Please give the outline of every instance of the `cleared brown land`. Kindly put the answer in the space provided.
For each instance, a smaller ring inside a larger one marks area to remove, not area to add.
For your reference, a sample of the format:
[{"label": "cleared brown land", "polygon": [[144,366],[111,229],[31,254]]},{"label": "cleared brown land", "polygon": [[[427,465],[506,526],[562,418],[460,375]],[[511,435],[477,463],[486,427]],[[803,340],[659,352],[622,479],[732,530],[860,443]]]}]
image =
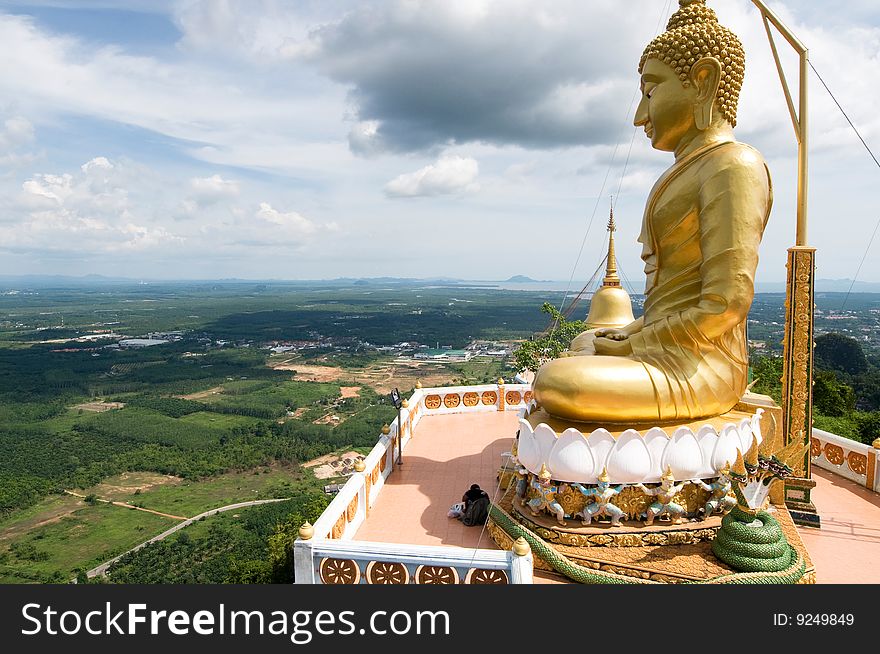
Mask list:
[{"label": "cleared brown land", "polygon": [[149,472],[127,472],[106,479],[102,482],[82,492],[84,495],[93,494],[100,498],[115,501],[128,498],[137,491],[147,491],[159,486],[174,485],[180,484],[183,480],[178,477]]},{"label": "cleared brown land", "polygon": [[191,400],[201,400],[220,393],[223,391],[223,386],[218,386],[207,390],[186,395],[174,396],[180,399]]},{"label": "cleared brown land", "polygon": [[344,369],[340,367],[298,363],[293,360],[288,359],[281,362],[268,364],[275,369],[295,371],[293,379],[297,381],[334,382],[343,380],[369,387],[381,394],[389,393],[393,388],[411,388],[419,381],[423,386],[430,387],[448,385],[456,375],[439,365],[416,362],[400,361],[384,364],[379,364],[362,369]]},{"label": "cleared brown land", "polygon": [[360,386],[344,386],[340,387],[341,397],[344,398],[353,398],[359,396]]},{"label": "cleared brown land", "polygon": [[313,473],[317,479],[328,479],[342,475],[344,472],[344,467],[341,463],[344,459],[355,460],[360,457],[359,453],[352,451],[341,454],[330,454],[319,457],[303,464],[303,468],[311,468]]},{"label": "cleared brown land", "polygon": [[110,410],[123,408],[125,404],[121,402],[107,402],[98,401],[94,402],[89,402],[77,405],[72,408],[85,411],[96,412],[105,412]]}]

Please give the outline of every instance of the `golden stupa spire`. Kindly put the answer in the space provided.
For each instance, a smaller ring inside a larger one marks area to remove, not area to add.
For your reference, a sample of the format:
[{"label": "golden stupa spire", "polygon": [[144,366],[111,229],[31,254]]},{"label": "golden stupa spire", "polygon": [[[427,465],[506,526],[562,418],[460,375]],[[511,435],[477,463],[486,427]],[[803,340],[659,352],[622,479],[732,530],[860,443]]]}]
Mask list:
[{"label": "golden stupa spire", "polygon": [[618,274],[614,240],[614,233],[616,229],[612,204],[610,211],[610,218],[608,223],[609,241],[608,252],[606,266],[606,274],[603,281],[603,286],[621,286],[620,279]]},{"label": "golden stupa spire", "polygon": [[634,321],[630,296],[622,286],[618,271],[614,240],[614,234],[616,230],[612,203],[608,225],[609,238],[606,265],[606,273],[602,284],[592,297],[588,316],[586,322],[588,328],[620,328],[629,324]]}]

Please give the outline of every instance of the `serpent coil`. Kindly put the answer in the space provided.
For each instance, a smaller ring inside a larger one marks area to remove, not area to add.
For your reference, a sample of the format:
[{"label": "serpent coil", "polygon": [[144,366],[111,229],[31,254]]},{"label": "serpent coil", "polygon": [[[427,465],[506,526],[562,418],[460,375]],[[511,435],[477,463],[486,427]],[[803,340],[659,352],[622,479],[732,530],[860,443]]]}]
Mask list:
[{"label": "serpent coil", "polygon": [[[621,574],[587,568],[574,562],[549,545],[539,536],[514,520],[502,509],[493,503],[490,507],[490,519],[512,539],[523,537],[529,544],[535,556],[546,562],[557,572],[576,582],[584,584],[656,584],[661,582],[640,578],[629,577]],[[758,515],[763,525],[760,529],[769,529],[772,534],[777,528],[782,539],[782,547],[775,542],[757,543],[750,544],[758,547],[767,546],[775,548],[772,552],[782,552],[778,556],[762,559],[752,556],[759,550],[744,550],[747,554],[730,552],[730,556],[749,563],[762,560],[771,565],[780,565],[784,558],[786,565],[773,570],[750,569],[744,572],[721,576],[703,581],[689,582],[700,584],[795,584],[805,575],[806,567],[804,559],[785,539],[778,522],[766,513]],[[734,539],[727,542],[741,546],[742,542]],[[751,520],[749,515],[742,513],[743,518]],[[766,532],[760,538],[767,539]]]}]

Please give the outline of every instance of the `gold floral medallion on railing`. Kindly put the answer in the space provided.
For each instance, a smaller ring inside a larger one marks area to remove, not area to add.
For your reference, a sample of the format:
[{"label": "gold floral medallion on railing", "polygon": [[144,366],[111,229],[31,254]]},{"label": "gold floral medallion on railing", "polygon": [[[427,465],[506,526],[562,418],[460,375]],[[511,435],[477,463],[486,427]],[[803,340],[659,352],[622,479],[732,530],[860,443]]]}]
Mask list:
[{"label": "gold floral medallion on railing", "polygon": [[463,397],[463,404],[468,407],[473,407],[478,405],[480,401],[479,393],[474,392],[466,392]]},{"label": "gold floral medallion on railing", "polygon": [[384,471],[387,465],[388,454],[388,450],[386,450],[379,462],[379,468],[380,472],[384,473]]},{"label": "gold floral medallion on railing", "polygon": [[459,406],[461,402],[461,397],[457,394],[451,393],[444,396],[443,403],[448,408],[455,408]]},{"label": "gold floral medallion on railing", "polygon": [[484,391],[481,396],[481,400],[483,405],[495,405],[498,400],[498,394],[494,391]]},{"label": "gold floral medallion on railing", "polygon": [[331,531],[331,539],[340,539],[344,532],[346,521],[346,517],[345,512],[339,516]]},{"label": "gold floral medallion on railing", "polygon": [[843,448],[829,443],[825,447],[824,451],[826,459],[831,463],[835,465],[839,465],[843,464],[845,457]]},{"label": "gold floral medallion on railing", "polygon": [[855,452],[850,452],[847,457],[849,468],[855,473],[859,475],[865,475],[867,472],[867,456],[863,454]]},{"label": "gold floral medallion on railing", "polygon": [[384,457],[374,468],[371,475],[373,484],[377,484],[380,473],[380,466],[383,467],[381,461],[384,461]]},{"label": "gold floral medallion on railing", "polygon": [[811,439],[811,448],[810,446],[811,452],[810,451],[811,457],[817,457],[821,455],[822,449],[822,442],[816,439],[814,435]]},{"label": "gold floral medallion on railing", "polygon": [[358,584],[360,580],[360,570],[356,562],[352,560],[346,559],[325,558],[321,562],[319,568],[320,576],[322,583],[330,585],[351,585]]},{"label": "gold floral medallion on railing", "polygon": [[505,396],[506,403],[512,405],[516,405],[522,403],[522,394],[518,391],[508,391]]},{"label": "gold floral medallion on railing", "polygon": [[371,561],[366,568],[366,579],[369,584],[384,585],[405,585],[409,583],[409,573],[405,565],[395,562],[385,562]]},{"label": "gold floral medallion on railing", "polygon": [[479,585],[504,585],[509,583],[507,575],[503,570],[481,569],[471,569],[468,573],[465,582],[466,584]]},{"label": "gold floral medallion on railing", "polygon": [[425,399],[424,404],[427,409],[438,409],[441,405],[442,401],[439,395],[433,394],[435,395],[428,395]]},{"label": "gold floral medallion on railing", "polygon": [[355,518],[357,512],[358,506],[358,495],[354,495],[348,505],[346,512],[346,518],[349,523]]},{"label": "gold floral medallion on railing", "polygon": [[454,567],[420,565],[417,569],[414,578],[415,583],[421,585],[454,585],[459,583],[459,577],[457,572]]},{"label": "gold floral medallion on railing", "polygon": [[532,391],[526,391],[523,396],[523,402],[527,404],[532,401],[533,393]]}]

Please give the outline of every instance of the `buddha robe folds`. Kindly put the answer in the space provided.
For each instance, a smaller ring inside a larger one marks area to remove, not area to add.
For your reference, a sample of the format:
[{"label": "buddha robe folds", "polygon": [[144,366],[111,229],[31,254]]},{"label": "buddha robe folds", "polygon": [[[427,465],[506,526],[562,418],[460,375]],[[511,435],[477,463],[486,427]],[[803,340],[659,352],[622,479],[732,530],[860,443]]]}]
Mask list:
[{"label": "buddha robe folds", "polygon": [[577,351],[542,366],[534,382],[535,398],[550,415],[577,421],[623,423],[685,421],[721,415],[737,404],[747,386],[748,356],[746,321],[753,297],[759,246],[772,204],[772,186],[767,168],[759,152],[746,145],[730,141],[709,145],[684,157],[667,171],[654,186],[648,201],[640,237],[647,279],[643,323],[628,338],[632,353],[626,356],[600,356]]}]

